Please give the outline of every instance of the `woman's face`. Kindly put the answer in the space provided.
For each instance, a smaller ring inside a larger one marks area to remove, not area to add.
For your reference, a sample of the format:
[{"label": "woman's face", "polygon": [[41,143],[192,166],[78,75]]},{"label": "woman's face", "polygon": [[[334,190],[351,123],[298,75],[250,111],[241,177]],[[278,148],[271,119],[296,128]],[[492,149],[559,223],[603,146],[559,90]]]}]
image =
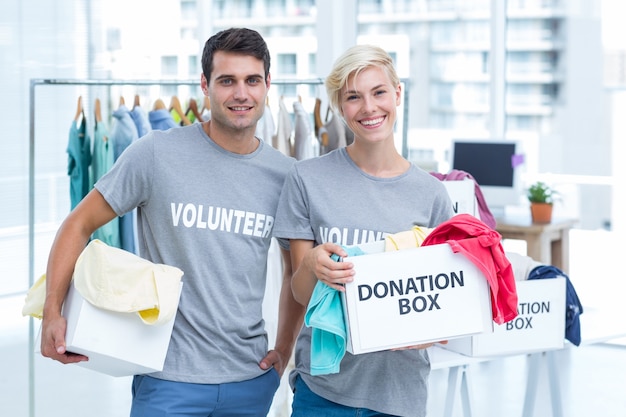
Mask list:
[{"label": "woman's face", "polygon": [[354,73],[349,77],[347,83],[342,90],[340,99],[342,114],[349,128],[355,133],[355,137],[364,139],[368,141],[383,141],[389,139],[393,140],[393,130],[396,119],[396,113],[397,107],[400,103],[401,89],[400,85],[394,86],[391,82],[385,70],[381,67],[371,66],[362,71],[355,77]]}]

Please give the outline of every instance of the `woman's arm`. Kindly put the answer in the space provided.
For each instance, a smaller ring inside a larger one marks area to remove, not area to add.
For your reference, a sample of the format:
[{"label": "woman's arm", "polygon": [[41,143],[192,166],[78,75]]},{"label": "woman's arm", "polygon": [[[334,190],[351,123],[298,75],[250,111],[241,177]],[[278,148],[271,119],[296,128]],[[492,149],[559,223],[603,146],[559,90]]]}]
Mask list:
[{"label": "woman's arm", "polygon": [[325,243],[314,247],[314,242],[309,240],[290,240],[292,266],[295,271],[291,283],[293,294],[296,301],[302,305],[307,306],[318,279],[333,288],[340,291],[344,291],[343,284],[353,281],[354,272],[352,263],[348,262],[338,262],[332,259],[331,255],[335,254],[341,257],[347,257],[348,255],[344,249],[339,245],[331,243]]}]

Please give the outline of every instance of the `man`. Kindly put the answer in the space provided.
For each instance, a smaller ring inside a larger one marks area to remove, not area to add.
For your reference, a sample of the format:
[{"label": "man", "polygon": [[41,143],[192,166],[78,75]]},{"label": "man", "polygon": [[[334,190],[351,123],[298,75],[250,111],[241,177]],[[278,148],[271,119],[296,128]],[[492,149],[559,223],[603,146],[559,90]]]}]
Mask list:
[{"label": "man", "polygon": [[88,359],[65,350],[66,321],[61,315],[61,307],[70,283],[75,262],[94,231],[115,217],[137,208],[139,255],[153,262],[176,266],[184,272],[181,299],[163,372],[134,376],[131,416],[238,415],[265,416],[289,359],[302,320],[303,308],[293,301],[290,288],[291,266],[287,246],[280,243],[285,268],[280,299],[278,333],[275,349],[268,352],[262,312],[267,257],[276,207],[284,178],[293,161],[254,136],[257,122],[263,114],[267,92],[270,85],[270,58],[266,43],[257,32],[247,29],[230,29],[215,34],[205,44],[202,60],[201,88],[210,99],[212,115],[210,122],[150,133],[128,147],[110,171],[98,181],[94,188],[68,216],[61,226],[51,249],[47,271],[47,290],[42,327],[42,354],[66,364]]}]

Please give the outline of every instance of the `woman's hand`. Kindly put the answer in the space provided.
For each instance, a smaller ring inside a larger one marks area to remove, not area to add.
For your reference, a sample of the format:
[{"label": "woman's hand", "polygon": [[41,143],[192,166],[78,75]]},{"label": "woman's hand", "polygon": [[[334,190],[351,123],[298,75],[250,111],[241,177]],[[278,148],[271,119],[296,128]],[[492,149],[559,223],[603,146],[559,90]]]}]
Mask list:
[{"label": "woman's hand", "polygon": [[416,345],[402,347],[400,348],[391,349],[391,350],[396,351],[406,350],[415,349],[426,349],[435,345],[436,344],[447,344],[448,342],[447,340],[443,340],[441,341],[428,343]]},{"label": "woman's hand", "polygon": [[324,243],[309,250],[305,255],[302,262],[307,269],[313,272],[317,279],[323,282],[327,285],[339,291],[345,291],[343,284],[353,281],[355,273],[351,262],[345,261],[339,262],[330,257],[335,254],[341,258],[347,257],[348,255],[342,246],[332,243]]}]

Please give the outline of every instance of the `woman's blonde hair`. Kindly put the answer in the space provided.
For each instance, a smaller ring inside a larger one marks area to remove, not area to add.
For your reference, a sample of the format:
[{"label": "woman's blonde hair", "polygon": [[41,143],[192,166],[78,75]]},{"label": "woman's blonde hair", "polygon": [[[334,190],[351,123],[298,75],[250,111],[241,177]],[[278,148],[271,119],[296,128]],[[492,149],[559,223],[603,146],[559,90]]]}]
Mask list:
[{"label": "woman's blonde hair", "polygon": [[341,114],[341,96],[342,90],[348,82],[348,78],[353,75],[357,75],[366,68],[374,66],[383,68],[394,87],[400,84],[400,80],[395,69],[391,56],[384,50],[378,46],[370,45],[356,45],[347,50],[336,60],[330,73],[325,80],[325,84],[330,104],[330,106]]}]

